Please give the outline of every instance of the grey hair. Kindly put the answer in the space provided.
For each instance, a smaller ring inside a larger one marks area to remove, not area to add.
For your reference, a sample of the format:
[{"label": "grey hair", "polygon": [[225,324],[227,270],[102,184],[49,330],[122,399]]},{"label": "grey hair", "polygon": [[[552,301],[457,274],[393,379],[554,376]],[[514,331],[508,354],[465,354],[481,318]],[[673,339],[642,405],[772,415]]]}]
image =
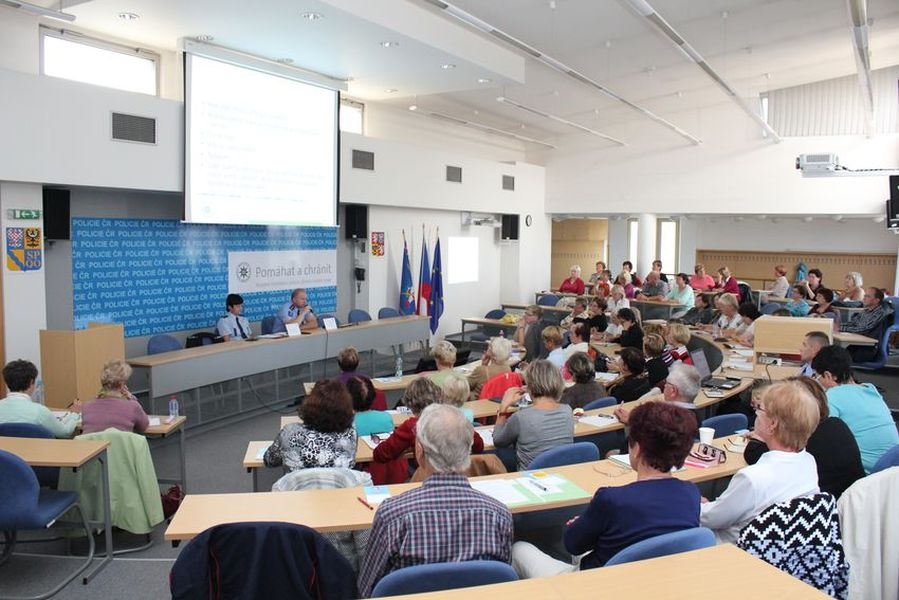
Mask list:
[{"label": "grey hair", "polygon": [[491,353],[496,362],[503,364],[509,360],[512,350],[512,343],[509,339],[502,337],[495,337],[491,339],[489,346]]},{"label": "grey hair", "polygon": [[718,298],[718,302],[721,304],[726,304],[736,309],[739,305],[737,298],[733,293],[722,293]]},{"label": "grey hair", "polygon": [[448,405],[432,404],[424,409],[416,424],[416,440],[421,446],[428,464],[435,473],[466,473],[470,465],[470,453],[474,430],[473,426],[460,410]]},{"label": "grey hair", "polygon": [[426,407],[434,403],[440,403],[443,399],[443,391],[438,385],[426,377],[419,377],[412,381],[406,389],[403,395],[402,400],[403,404],[411,410],[414,415],[420,414]]},{"label": "grey hair", "polygon": [[855,286],[860,288],[863,287],[863,278],[860,272],[850,272],[845,276],[850,279],[854,282]]},{"label": "grey hair", "polygon": [[469,399],[470,391],[470,386],[468,380],[455,372],[452,372],[444,378],[441,386],[444,396],[444,402],[453,406],[460,407]]},{"label": "grey hair", "polygon": [[435,345],[431,352],[431,354],[437,363],[451,366],[455,363],[457,351],[455,346],[451,343],[445,340],[442,340]]},{"label": "grey hair", "polygon": [[558,401],[564,390],[564,382],[561,375],[560,369],[547,360],[538,360],[531,363],[525,371],[525,378],[530,396],[533,398],[542,397],[549,397]]},{"label": "grey hair", "polygon": [[686,364],[679,362],[675,362],[669,369],[669,373],[666,381],[677,389],[679,399],[683,401],[693,403],[700,390],[701,384],[701,377],[695,366]]}]

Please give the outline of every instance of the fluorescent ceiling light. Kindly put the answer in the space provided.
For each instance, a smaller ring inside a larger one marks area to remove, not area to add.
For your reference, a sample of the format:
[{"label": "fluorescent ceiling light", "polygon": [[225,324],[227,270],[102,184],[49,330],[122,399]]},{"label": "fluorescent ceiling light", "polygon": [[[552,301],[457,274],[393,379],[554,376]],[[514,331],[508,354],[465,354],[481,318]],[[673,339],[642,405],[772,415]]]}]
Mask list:
[{"label": "fluorescent ceiling light", "polygon": [[550,143],[493,127],[480,123],[474,122],[444,114],[417,107],[415,114],[425,115],[437,119],[472,128],[492,134],[508,137],[517,140],[546,147],[550,149],[555,149],[556,147]]},{"label": "fluorescent ceiling light", "polygon": [[608,135],[563,118],[520,103],[507,97],[499,96],[497,101],[554,121],[561,123],[590,134],[597,136],[606,140],[622,146],[626,145],[624,142]]},{"label": "fluorescent ceiling light", "polygon": [[46,8],[20,0],[0,0],[0,4],[8,6],[13,8],[22,10],[29,13],[54,19],[70,22],[75,21],[76,17],[72,14]]}]

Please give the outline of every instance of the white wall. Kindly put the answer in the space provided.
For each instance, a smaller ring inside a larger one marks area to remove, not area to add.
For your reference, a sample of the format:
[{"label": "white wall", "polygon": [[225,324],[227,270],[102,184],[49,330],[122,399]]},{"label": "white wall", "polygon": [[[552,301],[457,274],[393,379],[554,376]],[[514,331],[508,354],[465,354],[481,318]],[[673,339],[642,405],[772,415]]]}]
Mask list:
[{"label": "white wall", "polygon": [[[39,331],[46,328],[45,273],[43,266],[40,270],[24,272],[15,272],[8,269],[4,256],[2,277],[3,285],[4,339],[6,359],[11,360],[20,358],[32,361],[40,368],[40,354]],[[7,209],[15,208],[40,210],[42,206],[42,185],[0,182],[0,222],[4,234],[3,250],[6,251],[5,236],[7,227],[18,227],[41,226],[43,221],[28,221],[12,220],[7,217]]]}]

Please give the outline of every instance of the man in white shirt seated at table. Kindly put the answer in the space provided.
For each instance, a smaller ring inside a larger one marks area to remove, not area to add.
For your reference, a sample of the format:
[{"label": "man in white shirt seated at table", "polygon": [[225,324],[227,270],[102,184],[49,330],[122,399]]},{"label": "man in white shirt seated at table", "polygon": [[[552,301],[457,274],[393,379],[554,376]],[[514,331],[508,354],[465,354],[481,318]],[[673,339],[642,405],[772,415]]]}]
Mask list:
[{"label": "man in white shirt seated at table", "polygon": [[252,333],[249,321],[242,316],[244,299],[238,294],[229,294],[226,299],[226,308],[227,312],[218,322],[216,327],[218,335],[226,342],[233,339],[238,340],[247,339],[252,336]]},{"label": "man in white shirt seated at table", "polygon": [[[701,389],[701,377],[695,366],[685,364],[681,362],[676,362],[669,367],[669,373],[661,393],[650,397],[654,399],[658,399],[675,404],[677,406],[693,411],[698,410],[694,403]],[[622,424],[628,424],[630,410],[620,406],[615,409],[614,414]]]},{"label": "man in white shirt seated at table", "polygon": [[0,401],[0,423],[27,423],[41,426],[58,438],[71,438],[80,418],[81,403],[76,399],[70,408],[71,412],[58,419],[47,407],[32,400],[36,385],[38,370],[34,364],[25,360],[13,360],[3,368],[3,378],[9,391],[8,396]]},{"label": "man in white shirt seated at table", "polygon": [[311,307],[308,303],[308,295],[306,289],[298,288],[292,291],[291,301],[283,305],[278,314],[282,321],[285,325],[295,323],[299,324],[301,330],[310,330],[318,328],[318,322]]},{"label": "man in white shirt seated at table", "polygon": [[378,581],[390,572],[409,566],[442,562],[461,562],[475,560],[511,561],[512,531],[512,518],[508,508],[497,500],[472,488],[466,476],[470,461],[470,450],[473,438],[473,426],[460,410],[446,404],[432,404],[424,409],[416,425],[415,457],[421,469],[428,474],[421,487],[384,500],[375,514],[365,557],[359,569],[358,586],[361,597],[369,597]]}]

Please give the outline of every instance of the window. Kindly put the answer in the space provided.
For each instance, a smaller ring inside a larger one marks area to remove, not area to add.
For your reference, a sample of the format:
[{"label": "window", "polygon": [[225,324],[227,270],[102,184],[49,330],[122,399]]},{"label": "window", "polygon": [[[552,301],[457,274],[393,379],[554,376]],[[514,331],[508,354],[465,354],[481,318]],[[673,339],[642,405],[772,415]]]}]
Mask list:
[{"label": "window", "polygon": [[348,99],[341,99],[339,111],[339,129],[341,131],[363,135],[364,104]]},{"label": "window", "polygon": [[638,257],[638,244],[639,238],[638,234],[639,226],[639,221],[636,219],[629,219],[627,225],[628,254],[627,259],[633,263],[636,268]]},{"label": "window", "polygon": [[662,262],[663,268],[663,272],[670,273],[676,273],[680,271],[679,264],[678,250],[679,240],[679,221],[671,219],[659,219],[657,222],[657,258]]},{"label": "window", "polygon": [[70,32],[41,28],[41,72],[45,75],[129,91],[153,95],[157,94],[158,55],[138,48],[131,48],[94,39]]}]

